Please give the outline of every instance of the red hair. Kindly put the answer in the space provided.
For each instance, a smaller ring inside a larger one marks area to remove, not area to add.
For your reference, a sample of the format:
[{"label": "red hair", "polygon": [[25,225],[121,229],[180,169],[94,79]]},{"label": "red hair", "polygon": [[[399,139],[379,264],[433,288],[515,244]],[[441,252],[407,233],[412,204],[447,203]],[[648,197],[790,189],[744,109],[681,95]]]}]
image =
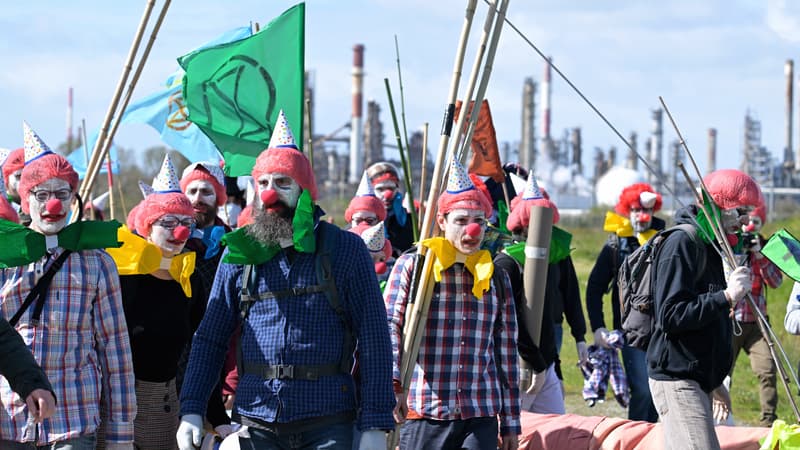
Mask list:
[{"label": "red hair", "polygon": [[649,192],[656,195],[655,203],[652,209],[655,212],[660,210],[662,206],[662,196],[656,192],[650,184],[646,183],[635,183],[623,189],[619,197],[618,202],[615,208],[616,212],[626,217],[630,214],[630,210],[632,207],[643,208],[640,202],[640,195],[644,192]]}]

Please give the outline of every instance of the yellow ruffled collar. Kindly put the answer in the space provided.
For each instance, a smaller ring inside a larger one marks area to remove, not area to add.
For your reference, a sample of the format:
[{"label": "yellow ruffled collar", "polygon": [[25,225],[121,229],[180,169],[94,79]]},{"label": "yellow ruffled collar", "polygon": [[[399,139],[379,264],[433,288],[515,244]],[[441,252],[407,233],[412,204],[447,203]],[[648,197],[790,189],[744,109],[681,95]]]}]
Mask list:
[{"label": "yellow ruffled collar", "polygon": [[485,292],[489,290],[494,268],[491,255],[487,250],[480,250],[470,255],[464,255],[458,252],[452,244],[446,238],[440,237],[434,237],[422,241],[421,244],[432,251],[436,258],[433,267],[435,282],[441,282],[442,277],[441,272],[447,269],[457,262],[462,262],[469,271],[473,275],[474,281],[472,292],[474,296],[481,298]]},{"label": "yellow ruffled collar", "polygon": [[[629,219],[610,211],[606,213],[605,221],[603,227],[604,231],[615,233],[620,237],[631,237],[635,234]],[[640,245],[644,245],[651,237],[657,233],[657,230],[651,228],[636,235]]]}]

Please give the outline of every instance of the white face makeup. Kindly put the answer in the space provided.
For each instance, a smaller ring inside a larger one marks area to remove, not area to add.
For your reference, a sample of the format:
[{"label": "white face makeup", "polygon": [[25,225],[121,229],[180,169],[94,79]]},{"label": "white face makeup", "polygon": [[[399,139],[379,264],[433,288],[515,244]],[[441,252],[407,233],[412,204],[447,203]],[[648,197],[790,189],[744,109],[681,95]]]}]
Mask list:
[{"label": "white face makeup", "polygon": [[639,208],[631,207],[629,214],[629,219],[632,227],[636,233],[641,233],[651,228],[653,210],[646,208]]},{"label": "white face makeup", "polygon": [[351,227],[356,227],[362,222],[367,224],[371,226],[375,225],[379,222],[378,218],[376,214],[370,211],[358,211],[352,215],[351,220]]},{"label": "white face makeup", "polygon": [[748,208],[735,208],[733,209],[721,210],[721,223],[722,227],[727,234],[736,234],[741,229],[742,225],[746,225],[750,220]]},{"label": "white face makeup", "polygon": [[[291,209],[296,207],[302,189],[292,178],[287,175],[279,173],[265,173],[258,178],[257,183],[258,202],[261,202],[260,198],[262,192],[268,190],[274,190],[278,195],[278,199]],[[270,210],[270,205],[266,205],[268,210]]]},{"label": "white face makeup", "polygon": [[212,225],[217,214],[216,197],[216,192],[213,185],[209,181],[197,179],[190,182],[186,187],[185,194],[189,199],[193,207],[195,218],[198,222],[198,227],[203,228]]},{"label": "white face makeup", "polygon": [[10,194],[12,197],[20,195],[18,193],[19,180],[20,181],[22,171],[21,169],[14,172],[9,176],[7,189],[9,196]]},{"label": "white face makeup", "polygon": [[384,181],[379,183],[374,186],[375,195],[383,202],[385,207],[388,209],[390,208],[396,192],[398,188],[397,182],[389,181]]},{"label": "white face makeup", "polygon": [[[456,209],[450,211],[446,216],[440,215],[437,216],[437,222],[439,226],[445,233],[445,238],[452,243],[455,248],[460,252],[467,255],[477,252],[480,248],[485,233],[486,219],[484,212],[479,210]],[[467,227],[473,223],[480,225],[480,232],[478,236],[470,236],[466,231]]]},{"label": "white face makeup", "polygon": [[191,227],[194,219],[189,215],[166,214],[154,222],[147,240],[160,248],[163,256],[167,258],[172,257],[180,253],[183,249],[188,237],[183,239],[177,239],[174,235],[175,229],[179,227]]},{"label": "white face makeup", "polygon": [[[31,220],[31,228],[46,235],[54,235],[63,229],[66,223],[70,207],[75,197],[68,183],[62,179],[54,178],[46,181],[34,187],[31,193],[27,193],[28,197]],[[57,199],[60,204],[56,211],[48,212],[46,206],[48,202],[53,199]]]},{"label": "white face makeup", "polygon": [[762,230],[763,224],[760,216],[756,215],[750,215],[749,220],[750,229],[744,229],[746,231],[758,233]]}]

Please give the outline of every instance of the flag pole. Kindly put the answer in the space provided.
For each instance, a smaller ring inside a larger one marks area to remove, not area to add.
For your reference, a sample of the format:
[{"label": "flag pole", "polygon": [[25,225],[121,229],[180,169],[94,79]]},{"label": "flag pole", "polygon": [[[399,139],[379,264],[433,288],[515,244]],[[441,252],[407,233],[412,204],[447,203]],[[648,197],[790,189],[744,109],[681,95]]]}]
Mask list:
[{"label": "flag pole", "polygon": [[[102,161],[108,153],[119,125],[126,109],[129,103],[136,85],[147,60],[170,4],[172,0],[165,0],[161,10],[152,30],[148,41],[129,84],[121,107],[116,115],[110,110],[111,115],[106,117],[106,121],[96,144],[93,156],[98,161]],[[95,163],[96,167],[92,167],[92,173],[87,166],[87,173],[84,183],[81,187],[84,192],[90,190],[99,169],[99,164]],[[112,116],[114,119],[114,123],[110,133],[104,136],[103,132],[107,130]],[[119,94],[122,89],[122,83],[118,88],[114,103],[115,109],[119,100]],[[130,59],[126,66],[125,75],[124,79],[127,80],[128,73],[130,70]],[[142,37],[141,33],[137,33],[136,39],[140,42]],[[135,47],[138,51],[138,41]],[[135,56],[135,50],[132,55]]]},{"label": "flag pole", "polygon": [[[109,208],[110,214],[109,216],[111,221],[115,219],[115,213],[114,209],[115,205],[113,189],[113,181],[112,164],[111,157],[110,153],[107,153],[107,158],[106,162],[107,168],[107,177],[109,194],[108,201]],[[92,210],[94,210],[94,206],[92,203]]]},{"label": "flag pole", "polygon": [[412,186],[410,165],[406,156],[406,150],[403,145],[401,138],[398,122],[388,78],[384,78],[385,85],[396,138],[404,174],[404,179],[407,197],[410,201],[410,209],[409,213],[411,217],[413,237],[415,242],[419,240],[419,229],[416,209],[414,203],[413,187]]},{"label": "flag pole", "polygon": [[311,99],[306,97],[305,102],[306,115],[308,132],[307,143],[308,157],[312,171],[313,173],[314,167],[314,159],[313,140],[312,131],[311,104]]},{"label": "flag pole", "polygon": [[[420,227],[420,241],[431,236],[433,218],[436,212],[436,203],[440,190],[440,181],[443,177],[447,149],[452,129],[456,98],[460,82],[463,63],[470,31],[476,7],[477,0],[467,0],[463,24],[455,57],[451,82],[448,94],[440,137],[439,147],[434,168],[423,220]],[[422,260],[421,274],[423,278],[411,286],[415,300],[407,312],[403,334],[403,352],[401,358],[401,385],[404,397],[408,394],[409,384],[413,367],[409,370],[409,361],[416,361],[418,354],[419,347],[411,345],[417,338],[416,334],[420,336],[418,324],[422,315],[426,316],[432,294],[433,284],[430,276],[433,259],[430,252],[426,252],[425,247],[418,243],[417,250]],[[388,439],[388,449],[395,450],[399,438],[399,423]],[[420,271],[418,258],[416,270]]]},{"label": "flag pole", "polygon": [[420,182],[419,193],[421,205],[422,208],[422,204],[424,193],[427,164],[428,139],[429,125],[427,121],[423,125],[423,136],[421,158],[422,156]]},{"label": "flag pole", "polygon": [[[407,149],[409,149],[407,128],[406,123],[404,100],[404,89],[402,81],[401,67],[400,63],[399,46],[398,41],[396,33],[394,36],[396,53],[396,57],[398,77],[400,94],[401,110],[401,118],[403,129],[403,135],[405,147]],[[387,83],[388,86],[388,80]]]}]

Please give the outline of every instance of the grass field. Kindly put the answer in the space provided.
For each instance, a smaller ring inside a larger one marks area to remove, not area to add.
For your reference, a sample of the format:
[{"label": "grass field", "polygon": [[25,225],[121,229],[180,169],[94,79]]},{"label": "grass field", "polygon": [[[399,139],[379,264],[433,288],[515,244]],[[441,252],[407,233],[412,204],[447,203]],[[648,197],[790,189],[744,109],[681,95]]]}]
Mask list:
[{"label": "grass field", "polygon": [[[590,408],[585,404],[581,396],[583,379],[577,364],[577,356],[574,342],[565,321],[564,342],[561,354],[566,393],[566,406],[567,412],[585,415],[597,415],[627,417],[627,411],[618,405],[610,394],[606,402]],[[586,281],[599,251],[607,237],[600,224],[601,212],[596,212],[571,222],[578,225],[572,226],[566,219],[559,225],[573,233],[572,255],[580,283],[582,300],[584,300]],[[758,380],[751,370],[748,355],[741,353],[736,363],[731,391],[735,421],[740,425],[757,425],[760,412],[758,389]],[[800,353],[797,345],[799,337],[790,335],[783,329],[783,322],[787,300],[792,287],[792,280],[784,276],[784,281],[780,288],[768,291],[768,311],[773,330],[784,347],[795,369]],[[797,421],[787,398],[787,394],[779,378],[777,387],[779,396],[778,417],[790,423]],[[769,237],[776,229],[785,228],[796,235],[800,228],[800,219],[791,219],[769,224],[764,228],[764,234]],[[606,323],[611,324],[610,296],[606,296],[603,310],[606,315]],[[587,344],[591,344],[593,339],[591,332],[586,333]],[[797,399],[798,388],[792,384],[791,389]]]}]

